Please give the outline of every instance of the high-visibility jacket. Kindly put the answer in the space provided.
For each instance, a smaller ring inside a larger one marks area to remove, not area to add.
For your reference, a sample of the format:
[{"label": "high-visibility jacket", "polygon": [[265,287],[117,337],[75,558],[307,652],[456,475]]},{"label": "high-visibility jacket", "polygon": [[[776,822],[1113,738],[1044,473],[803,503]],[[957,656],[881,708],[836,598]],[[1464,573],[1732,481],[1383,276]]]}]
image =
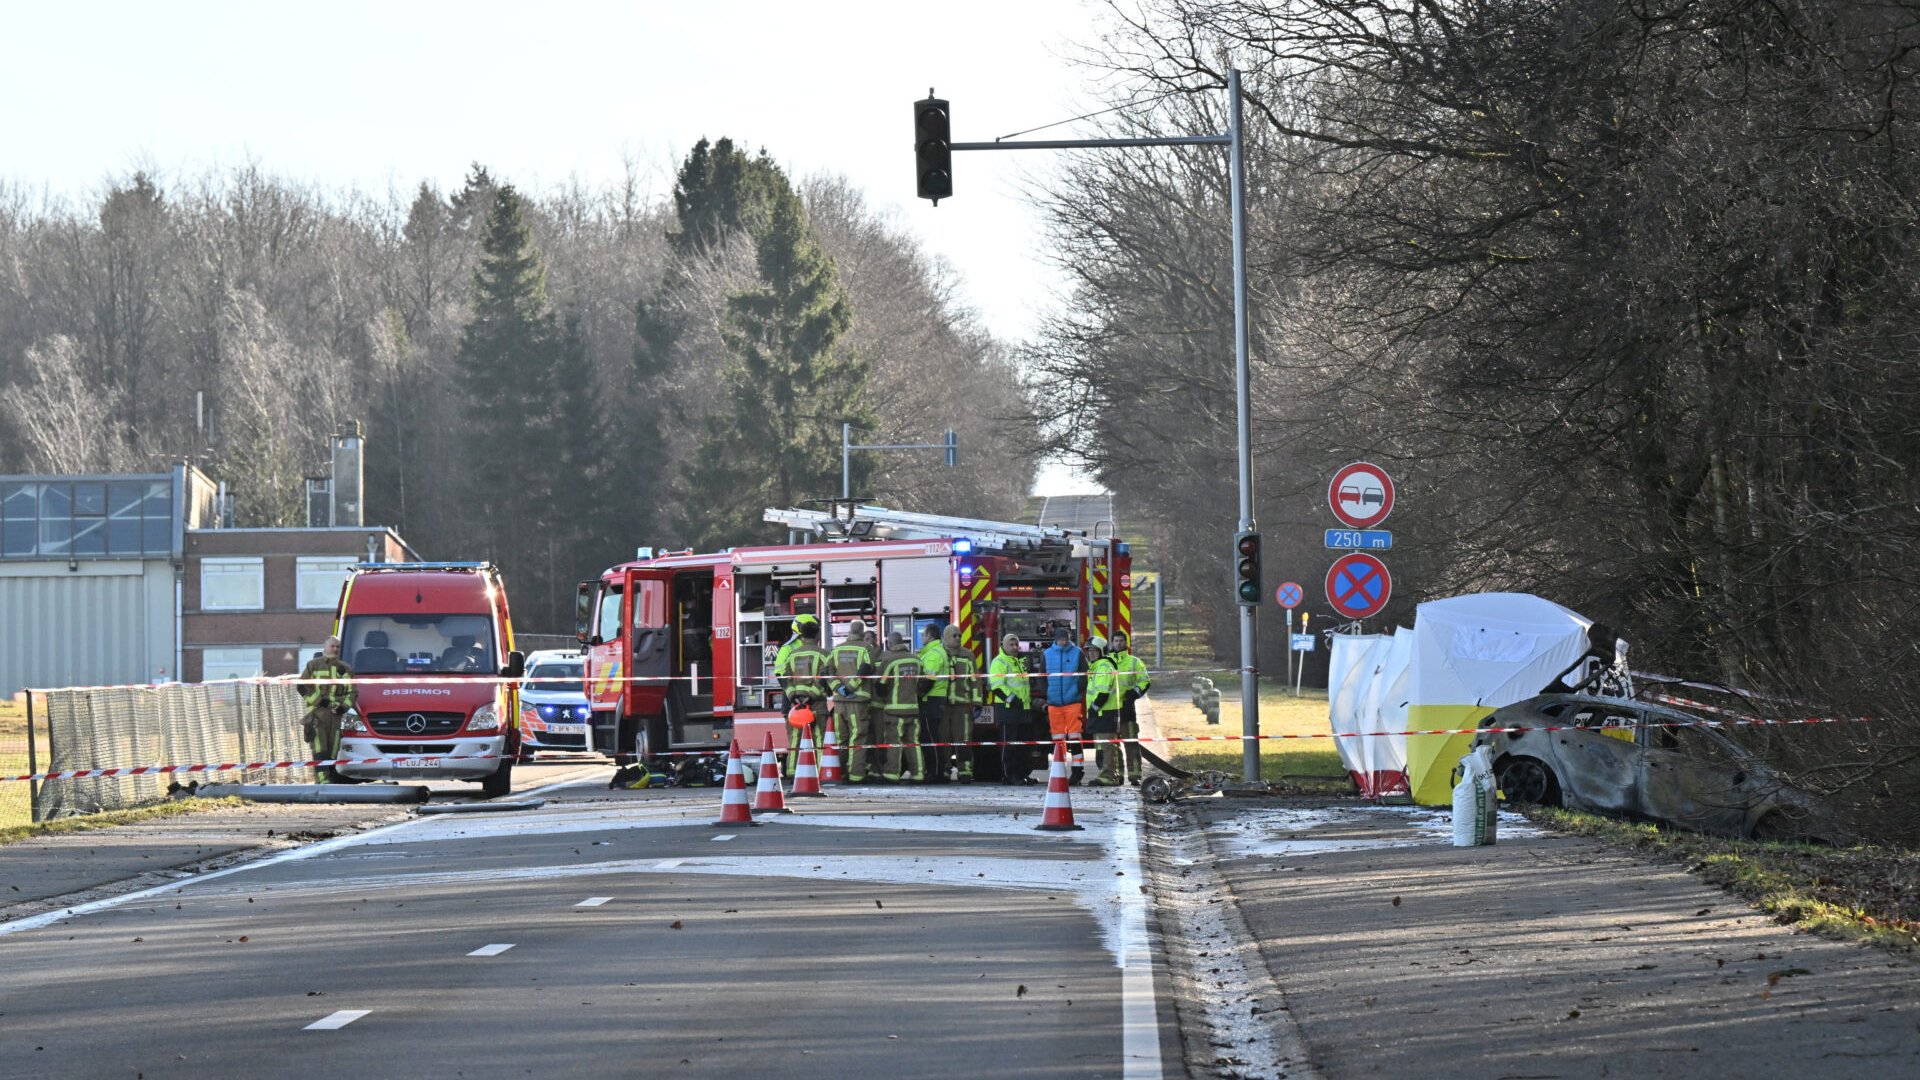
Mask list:
[{"label": "high-visibility jacket", "polygon": [[803,641],[787,655],[784,685],[789,698],[804,694],[817,699],[824,696],[823,679],[828,670],[828,658],[825,652],[810,641]]},{"label": "high-visibility jacket", "polygon": [[984,696],[980,681],[976,676],[976,663],[971,651],[963,647],[960,651],[952,655],[950,671],[950,701],[957,704],[977,704]]},{"label": "high-visibility jacket", "polygon": [[1141,658],[1130,652],[1118,652],[1112,656],[1120,676],[1116,687],[1122,703],[1129,693],[1145,694],[1152,686],[1147,666]]},{"label": "high-visibility jacket", "polygon": [[949,682],[952,669],[952,661],[946,648],[941,640],[932,640],[923,646],[919,654],[921,677],[932,680],[933,686],[924,697],[929,700],[948,700],[950,692]]},{"label": "high-visibility jacket", "polygon": [[903,649],[896,652],[887,652],[882,655],[879,670],[879,699],[883,702],[883,711],[892,716],[912,716],[917,714],[919,701],[918,682],[922,675],[919,657],[911,652]]},{"label": "high-visibility jacket", "polygon": [[1117,711],[1120,703],[1120,697],[1117,691],[1118,670],[1112,657],[1104,655],[1088,664],[1088,678],[1087,699],[1088,711],[1094,715]]},{"label": "high-visibility jacket", "polygon": [[1024,661],[1019,654],[1002,651],[995,656],[989,665],[989,689],[1006,702],[1026,709],[1031,703],[1031,691]]},{"label": "high-visibility jacket", "polygon": [[1051,646],[1044,650],[1043,659],[1045,703],[1050,706],[1079,705],[1085,699],[1086,681],[1084,654],[1079,648],[1070,644]]},{"label": "high-visibility jacket", "polygon": [[834,697],[845,700],[868,701],[872,695],[867,680],[875,671],[875,659],[872,649],[864,642],[845,642],[835,647],[830,654],[829,676],[829,689]]},{"label": "high-visibility jacket", "polygon": [[[326,706],[342,712],[354,705],[356,699],[355,688],[348,684],[309,683],[299,686],[302,699],[310,713]],[[351,670],[342,660],[327,657],[324,653],[309,660],[301,674],[302,679],[330,680],[351,678]]]}]

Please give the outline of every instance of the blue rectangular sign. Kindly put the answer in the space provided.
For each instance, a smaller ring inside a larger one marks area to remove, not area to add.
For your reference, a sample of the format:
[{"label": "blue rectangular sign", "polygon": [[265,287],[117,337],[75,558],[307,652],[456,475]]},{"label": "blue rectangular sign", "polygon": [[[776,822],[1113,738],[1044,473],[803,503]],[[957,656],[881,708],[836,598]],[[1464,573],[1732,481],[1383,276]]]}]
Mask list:
[{"label": "blue rectangular sign", "polygon": [[1297,633],[1291,635],[1290,644],[1290,651],[1298,653],[1315,652],[1315,635],[1308,633]]},{"label": "blue rectangular sign", "polygon": [[1390,530],[1378,530],[1326,529],[1325,534],[1325,547],[1334,550],[1388,550],[1392,548],[1393,537]]}]

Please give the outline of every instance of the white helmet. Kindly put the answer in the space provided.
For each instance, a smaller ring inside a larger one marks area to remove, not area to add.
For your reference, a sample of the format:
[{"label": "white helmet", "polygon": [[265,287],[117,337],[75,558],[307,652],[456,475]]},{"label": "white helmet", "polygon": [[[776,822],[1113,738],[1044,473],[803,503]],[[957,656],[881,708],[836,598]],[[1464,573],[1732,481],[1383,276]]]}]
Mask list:
[{"label": "white helmet", "polygon": [[1096,636],[1089,640],[1088,647],[1099,650],[1103,652],[1107,651],[1108,647],[1107,638]]}]

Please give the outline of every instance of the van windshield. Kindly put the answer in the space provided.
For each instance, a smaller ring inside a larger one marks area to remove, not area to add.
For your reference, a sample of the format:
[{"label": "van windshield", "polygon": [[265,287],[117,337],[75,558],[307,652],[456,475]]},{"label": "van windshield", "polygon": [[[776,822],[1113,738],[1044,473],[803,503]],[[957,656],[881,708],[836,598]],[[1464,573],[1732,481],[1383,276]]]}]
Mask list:
[{"label": "van windshield", "polygon": [[437,615],[409,613],[405,618],[374,615],[347,616],[342,625],[342,656],[356,674],[497,674],[491,621],[487,615]]}]

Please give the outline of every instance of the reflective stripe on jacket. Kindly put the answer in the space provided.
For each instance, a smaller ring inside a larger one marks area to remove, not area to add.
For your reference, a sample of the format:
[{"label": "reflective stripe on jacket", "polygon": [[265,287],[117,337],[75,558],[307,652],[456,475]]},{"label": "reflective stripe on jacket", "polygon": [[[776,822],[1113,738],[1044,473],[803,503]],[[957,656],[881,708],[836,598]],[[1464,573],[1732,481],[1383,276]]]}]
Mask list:
[{"label": "reflective stripe on jacket", "polygon": [[882,685],[880,692],[885,713],[896,716],[912,716],[918,712],[918,681],[922,674],[919,659],[913,652],[883,653],[880,674]]},{"label": "reflective stripe on jacket", "polygon": [[1087,697],[1089,712],[1099,714],[1116,711],[1120,703],[1120,695],[1116,687],[1119,675],[1114,659],[1108,656],[1102,656],[1089,664]]},{"label": "reflective stripe on jacket", "polygon": [[933,688],[925,695],[925,699],[947,699],[949,695],[949,679],[952,668],[951,660],[943,643],[937,640],[928,642],[920,651],[919,656],[922,677],[933,680]]},{"label": "reflective stripe on jacket", "polygon": [[1030,687],[1024,662],[1019,654],[1003,652],[995,656],[989,666],[989,685],[991,690],[999,692],[1007,701],[1016,703],[1024,708],[1031,705]]},{"label": "reflective stripe on jacket", "polygon": [[871,699],[871,690],[865,683],[865,677],[873,673],[875,660],[871,649],[863,642],[848,642],[835,647],[830,655],[833,689],[834,696],[846,699],[864,701]]}]

